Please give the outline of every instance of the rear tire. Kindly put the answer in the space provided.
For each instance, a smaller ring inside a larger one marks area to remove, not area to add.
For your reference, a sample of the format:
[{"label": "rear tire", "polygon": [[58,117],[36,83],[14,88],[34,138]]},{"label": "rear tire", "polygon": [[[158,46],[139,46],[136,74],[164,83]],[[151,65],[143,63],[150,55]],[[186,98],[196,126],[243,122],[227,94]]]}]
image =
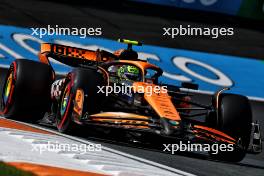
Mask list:
[{"label": "rear tire", "polygon": [[212,156],[218,159],[235,162],[239,162],[245,157],[247,149],[249,145],[251,132],[252,114],[251,107],[248,98],[244,96],[232,94],[221,94],[219,98],[219,107],[218,114],[217,129],[224,132],[237,140],[240,140],[240,147],[234,148],[234,150],[229,152],[230,151],[224,151],[219,153]]},{"label": "rear tire", "polygon": [[43,117],[44,113],[46,112],[50,104],[50,88],[52,81],[52,70],[50,66],[42,63],[37,62],[30,60],[20,59],[16,60],[10,65],[4,85],[2,93],[2,108],[0,113],[5,117],[24,121],[31,120],[36,121]]},{"label": "rear tire", "polygon": [[62,95],[60,99],[58,109],[56,121],[58,131],[64,133],[71,133],[76,127],[76,123],[73,121],[81,121],[81,119],[73,119],[74,100],[78,89],[83,91],[85,96],[84,99],[82,114],[82,118],[86,112],[90,114],[100,111],[100,105],[103,98],[101,94],[97,94],[97,86],[104,85],[104,79],[102,75],[94,69],[89,69],[77,68],[72,71],[68,76],[66,80]]}]

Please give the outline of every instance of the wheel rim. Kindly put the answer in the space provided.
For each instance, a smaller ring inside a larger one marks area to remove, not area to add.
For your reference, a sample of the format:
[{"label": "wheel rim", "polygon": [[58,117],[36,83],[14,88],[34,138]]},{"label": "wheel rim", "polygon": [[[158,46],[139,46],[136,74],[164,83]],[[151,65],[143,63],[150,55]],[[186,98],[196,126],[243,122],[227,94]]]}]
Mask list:
[{"label": "wheel rim", "polygon": [[68,88],[66,88],[63,94],[63,96],[61,102],[60,113],[60,117],[63,117],[66,112],[69,102],[70,96],[70,92]]},{"label": "wheel rim", "polygon": [[3,101],[5,102],[3,102],[5,106],[7,105],[11,92],[12,84],[13,80],[12,77],[12,73],[11,73],[8,78],[4,88]]}]

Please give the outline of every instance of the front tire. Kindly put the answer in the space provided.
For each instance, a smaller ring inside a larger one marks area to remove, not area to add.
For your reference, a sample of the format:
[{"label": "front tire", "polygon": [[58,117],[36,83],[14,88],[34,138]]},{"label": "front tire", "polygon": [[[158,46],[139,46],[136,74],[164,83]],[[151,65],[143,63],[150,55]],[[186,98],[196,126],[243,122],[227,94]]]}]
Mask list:
[{"label": "front tire", "polygon": [[251,106],[247,97],[239,95],[231,94],[221,94],[219,98],[217,129],[224,132],[239,141],[239,146],[232,151],[224,151],[212,156],[218,159],[230,161],[234,162],[238,162],[242,160],[246,155],[246,151],[249,145],[251,132],[252,114]]}]

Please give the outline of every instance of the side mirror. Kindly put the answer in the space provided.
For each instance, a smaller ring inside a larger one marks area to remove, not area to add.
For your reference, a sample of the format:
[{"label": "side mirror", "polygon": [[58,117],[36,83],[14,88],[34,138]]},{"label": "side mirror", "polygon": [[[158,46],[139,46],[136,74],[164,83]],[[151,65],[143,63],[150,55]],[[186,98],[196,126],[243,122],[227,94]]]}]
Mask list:
[{"label": "side mirror", "polygon": [[198,90],[199,86],[198,84],[186,82],[183,82],[181,85],[182,88],[193,89],[194,90]]}]

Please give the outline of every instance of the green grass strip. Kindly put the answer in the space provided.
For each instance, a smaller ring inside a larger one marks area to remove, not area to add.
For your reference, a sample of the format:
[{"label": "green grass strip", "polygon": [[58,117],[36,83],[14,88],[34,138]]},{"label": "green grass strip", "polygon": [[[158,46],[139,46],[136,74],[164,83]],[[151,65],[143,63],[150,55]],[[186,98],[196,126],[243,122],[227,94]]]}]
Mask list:
[{"label": "green grass strip", "polygon": [[0,162],[0,176],[34,176],[36,175],[30,172],[25,171],[15,168],[17,167],[11,166],[10,165],[3,163],[5,162]]}]

